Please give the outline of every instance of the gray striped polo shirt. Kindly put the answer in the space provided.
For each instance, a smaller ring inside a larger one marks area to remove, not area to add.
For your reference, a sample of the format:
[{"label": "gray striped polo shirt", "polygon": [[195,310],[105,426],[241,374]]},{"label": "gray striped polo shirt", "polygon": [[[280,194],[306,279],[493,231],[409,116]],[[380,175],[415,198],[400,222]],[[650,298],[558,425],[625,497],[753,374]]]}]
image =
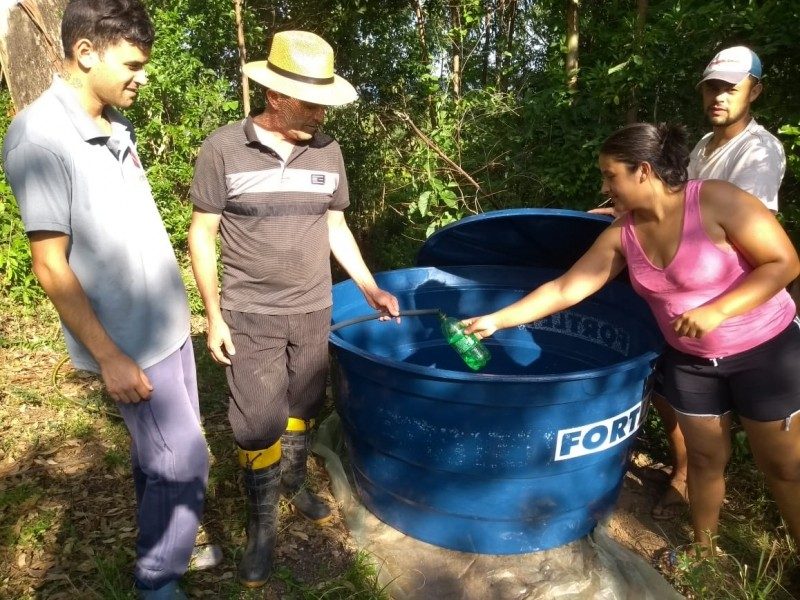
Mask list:
[{"label": "gray striped polo shirt", "polygon": [[341,151],[337,141],[319,132],[307,143],[297,144],[285,164],[275,151],[260,142],[251,117],[242,121],[224,126],[212,133],[202,146],[198,155],[190,194],[195,207],[207,212],[221,215],[220,230],[223,269],[221,307],[233,311],[267,314],[294,314],[320,310],[332,305],[327,210],[344,210],[349,205],[347,181]]},{"label": "gray striped polo shirt", "polygon": [[[80,282],[98,319],[116,344],[142,368],[153,366],[181,347],[189,335],[189,309],[177,262],[134,145],[132,124],[115,110],[107,107],[105,114],[112,126],[112,135],[104,133],[81,106],[73,90],[56,76],[51,87],[14,119],[5,138],[3,152],[5,170],[18,203],[26,231],[60,232],[69,236],[68,260],[70,267]],[[78,368],[97,372],[100,368],[85,346],[64,326],[66,342],[73,363]]]}]

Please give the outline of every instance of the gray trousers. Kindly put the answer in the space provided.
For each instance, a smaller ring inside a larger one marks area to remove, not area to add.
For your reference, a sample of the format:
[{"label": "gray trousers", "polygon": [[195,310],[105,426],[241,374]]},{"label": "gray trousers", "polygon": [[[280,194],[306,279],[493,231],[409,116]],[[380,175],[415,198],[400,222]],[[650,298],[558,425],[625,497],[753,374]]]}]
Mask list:
[{"label": "gray trousers", "polygon": [[117,403],[132,439],[131,450],[134,481],[138,506],[137,520],[139,531],[136,546],[137,556],[134,574],[140,587],[155,589],[180,577],[187,570],[202,514],[209,465],[207,448],[200,421],[195,363],[191,340],[187,339],[181,348],[160,362],[144,370],[153,387],[150,400],[132,404]]},{"label": "gray trousers", "polygon": [[223,310],[223,316],[230,329],[236,353],[230,357],[231,363],[226,372],[231,398],[228,414],[235,441],[240,448],[247,450],[261,450],[275,443],[285,431],[289,416],[305,420],[315,418],[323,402],[328,368],[328,341],[331,311],[329,307],[315,312],[290,315],[271,315]]}]

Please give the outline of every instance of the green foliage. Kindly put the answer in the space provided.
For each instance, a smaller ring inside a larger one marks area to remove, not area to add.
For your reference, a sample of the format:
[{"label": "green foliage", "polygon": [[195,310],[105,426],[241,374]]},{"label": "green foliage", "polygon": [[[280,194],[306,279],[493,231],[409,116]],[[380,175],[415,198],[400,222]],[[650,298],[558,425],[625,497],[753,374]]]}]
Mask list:
[{"label": "green foliage", "polygon": [[88,439],[93,434],[93,423],[91,417],[84,413],[77,413],[74,417],[67,419],[60,423],[61,433],[65,439]]},{"label": "green foliage", "polygon": [[788,154],[787,161],[787,170],[797,178],[800,176],[800,120],[797,124],[793,125],[786,124],[781,127],[778,132],[785,140],[784,144]]},{"label": "green foliage", "polygon": [[[27,238],[19,214],[19,210],[4,172],[0,169],[0,287],[14,302],[25,305],[31,305],[43,298],[43,293],[31,271],[31,257]],[[4,139],[6,131],[10,123],[12,110],[11,99],[7,89],[0,89],[0,139]]]},{"label": "green foliage", "polygon": [[[564,73],[565,37],[564,3],[559,0],[520,0],[515,3],[428,0],[406,3],[377,3],[360,0],[255,0],[244,5],[249,60],[264,58],[271,33],[286,28],[312,29],[330,41],[336,50],[337,70],[357,86],[361,102],[329,112],[328,130],[343,144],[353,200],[347,216],[372,267],[407,266],[422,241],[435,230],[466,215],[487,210],[525,206],[586,209],[598,204],[597,148],[607,134],[631,119],[682,121],[696,139],[706,128],[694,83],[711,54],[724,45],[747,42],[759,52],[765,64],[765,91],[755,105],[759,120],[785,137],[788,169],[782,190],[781,218],[790,231],[800,228],[798,197],[800,99],[793,83],[800,61],[793,25],[799,16],[795,3],[706,0],[664,0],[650,3],[643,24],[638,26],[634,4],[616,1],[581,4],[578,88],[568,89]],[[219,125],[241,117],[238,64],[232,3],[225,1],[173,0],[150,7],[158,35],[149,68],[150,82],[129,114],[138,128],[140,149],[158,205],[176,248],[184,248],[190,211],[188,192],[195,157],[202,140]],[[5,202],[0,217],[2,285],[19,302],[34,303],[42,294],[30,273],[26,242],[13,203]],[[0,191],[5,199],[9,192],[0,174]],[[253,85],[254,104],[261,90]]]},{"label": "green foliage", "polygon": [[193,174],[194,159],[203,140],[214,129],[239,117],[241,111],[236,89],[231,82],[219,77],[212,64],[206,64],[207,57],[199,53],[205,48],[193,46],[196,34],[204,30],[207,14],[188,11],[192,3],[180,1],[152,11],[152,17],[158,35],[147,70],[149,82],[143,89],[139,99],[128,113],[136,126],[139,152],[146,167],[153,194],[173,243],[178,249],[185,248],[191,209],[187,195]]},{"label": "green foliage", "polygon": [[16,529],[14,525],[20,517],[24,507],[32,505],[42,494],[42,490],[30,483],[22,483],[8,489],[0,491],[0,546],[10,546],[16,543],[21,531]]},{"label": "green foliage", "polygon": [[[509,37],[497,28],[503,19],[494,3],[421,1],[422,19],[415,17],[412,4],[399,19],[397,9],[361,9],[358,2],[324,2],[326,18],[314,28],[333,42],[341,70],[361,87],[362,106],[344,108],[331,118],[331,129],[343,144],[355,200],[349,215],[358,236],[371,242],[370,254],[379,265],[395,264],[399,253],[409,263],[422,240],[436,229],[466,215],[484,210],[524,206],[587,209],[598,204],[597,148],[608,134],[631,119],[684,121],[695,140],[706,130],[695,82],[712,52],[726,44],[751,43],[761,54],[767,68],[766,91],[756,105],[759,120],[773,129],[787,118],[787,104],[776,103],[790,86],[784,75],[796,62],[789,16],[793,9],[778,10],[774,3],[737,2],[732,11],[726,2],[652,2],[643,27],[637,27],[635,10],[628,2],[582,3],[579,89],[567,89],[563,68],[565,41],[563,2],[517,2],[515,36]],[[784,184],[783,211],[793,215],[796,194],[796,170],[790,169]],[[286,26],[311,26],[313,11],[305,3],[296,3]],[[453,56],[460,51],[462,87],[458,94],[453,87]],[[364,52],[353,47],[353,39],[369,40]],[[417,62],[428,55],[428,64]]]},{"label": "green foliage", "polygon": [[0,509],[5,511],[9,508],[17,506],[30,499],[40,496],[42,491],[29,484],[21,484],[5,490],[0,491]]},{"label": "green foliage", "polygon": [[101,556],[94,556],[93,561],[97,575],[99,592],[105,600],[131,600],[135,597],[133,587],[130,582],[129,567],[130,559],[124,549],[118,548],[114,552]]},{"label": "green foliage", "polygon": [[[527,205],[586,209],[598,204],[597,147],[608,134],[630,120],[675,121],[686,123],[694,140],[707,130],[695,84],[712,53],[726,45],[746,42],[759,52],[765,64],[765,91],[754,106],[760,121],[774,131],[782,124],[797,122],[798,104],[784,101],[797,95],[791,74],[799,65],[793,26],[798,8],[778,3],[667,0],[650,4],[643,25],[638,26],[634,4],[621,2],[581,3],[579,88],[568,90],[564,77],[565,31],[563,1],[517,2],[515,35],[509,36],[496,29],[503,18],[496,3],[459,2],[446,4],[433,0],[421,1],[423,20],[417,19],[409,6],[404,25],[398,26],[395,12],[390,32],[368,12],[351,11],[344,27],[326,20],[324,27],[352,78],[362,84],[362,96],[382,127],[369,136],[371,147],[354,150],[348,145],[366,132],[358,128],[337,131],[352,172],[376,163],[384,185],[352,186],[360,201],[353,211],[386,212],[383,225],[418,244],[434,230],[468,213]],[[795,227],[798,149],[788,148],[790,167],[785,178],[781,203],[788,227]],[[416,82],[399,76],[398,62],[410,63],[426,53],[430,60]],[[458,94],[453,90],[453,57],[460,52],[462,87]],[[353,33],[369,39],[369,52],[353,52]],[[474,178],[481,190],[469,184],[460,170]],[[304,23],[301,8],[293,18]],[[386,56],[394,58],[392,67],[386,66]]]},{"label": "green foliage", "polygon": [[23,523],[17,538],[17,544],[27,546],[41,547],[46,534],[55,523],[56,511],[52,510],[42,510],[36,512],[34,516]]},{"label": "green foliage", "polygon": [[359,552],[345,573],[312,589],[296,580],[288,569],[280,567],[276,569],[275,577],[284,583],[291,598],[302,600],[390,600],[389,593],[377,582],[377,572],[375,566],[366,553]]},{"label": "green foliage", "polygon": [[107,449],[103,457],[103,462],[108,468],[113,469],[121,468],[129,465],[130,461],[129,453],[124,452],[115,447]]},{"label": "green foliage", "polygon": [[800,118],[793,124],[784,124],[778,131],[785,147],[787,163],[787,176],[782,187],[783,199],[790,197],[798,201],[784,202],[781,208],[780,218],[782,223],[790,234],[796,247],[800,247]]},{"label": "green foliage", "polygon": [[754,569],[731,554],[709,558],[700,556],[694,548],[678,552],[675,557],[675,568],[677,583],[696,597],[709,600],[790,600],[794,596],[780,584],[786,559],[779,555],[777,542],[770,547],[761,550]]}]

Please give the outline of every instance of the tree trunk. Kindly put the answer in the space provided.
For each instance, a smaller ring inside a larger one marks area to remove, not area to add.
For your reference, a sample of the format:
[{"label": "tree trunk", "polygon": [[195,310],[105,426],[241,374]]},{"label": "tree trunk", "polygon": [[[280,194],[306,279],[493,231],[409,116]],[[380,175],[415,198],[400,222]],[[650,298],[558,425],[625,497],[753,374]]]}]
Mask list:
[{"label": "tree trunk", "polygon": [[494,15],[491,9],[487,6],[485,8],[484,23],[485,34],[484,39],[484,43],[482,51],[482,64],[481,87],[484,88],[487,86],[489,73],[489,60],[492,53],[491,49],[493,22],[493,17]]},{"label": "tree trunk", "polygon": [[567,0],[567,61],[566,65],[567,71],[567,87],[571,90],[576,90],[578,86],[578,9],[580,5],[580,0]]},{"label": "tree trunk", "polygon": [[235,19],[237,31],[237,38],[242,85],[243,105],[244,115],[247,116],[250,112],[250,96],[249,79],[244,73],[243,69],[246,62],[246,51],[242,13],[242,4],[243,0],[234,0],[235,15]]},{"label": "tree trunk", "polygon": [[577,90],[578,72],[579,65],[578,60],[579,38],[579,0],[567,0],[566,21],[566,35],[567,47],[566,66],[567,86],[572,91]]},{"label": "tree trunk", "polygon": [[427,46],[425,25],[426,25],[425,15],[420,0],[415,0],[412,2],[416,19],[416,29],[420,47],[422,61],[428,66],[429,61],[429,55]]},{"label": "tree trunk", "polygon": [[460,0],[451,0],[450,10],[451,20],[451,67],[452,71],[451,78],[454,97],[457,99],[461,97],[462,89],[462,37],[461,28],[462,24]]},{"label": "tree trunk", "polygon": [[[412,3],[416,19],[416,27],[420,48],[422,61],[426,68],[430,68],[430,61],[426,38],[426,20],[424,11],[420,0],[412,0]],[[434,97],[428,96],[428,107],[430,123],[432,128],[437,127],[437,118]]]},{"label": "tree trunk", "polygon": [[36,98],[51,85],[53,74],[59,70],[64,55],[60,37],[60,23],[67,0],[21,0],[10,5],[7,1],[4,8],[0,9],[0,65],[16,111],[21,110]]},{"label": "tree trunk", "polygon": [[496,24],[494,44],[495,60],[495,84],[498,90],[504,88],[504,74],[506,66],[506,56],[503,50],[504,49],[503,42],[506,38],[507,24],[507,6],[508,0],[499,0],[495,8],[496,16],[495,20]]},{"label": "tree trunk", "polygon": [[508,13],[506,17],[506,27],[505,38],[506,36],[505,48],[508,55],[513,55],[513,41],[515,29],[517,10],[517,0],[510,0],[506,9]]},{"label": "tree trunk", "polygon": [[[647,0],[637,0],[637,12],[634,35],[634,42],[633,46],[636,53],[641,53],[643,46],[643,39],[649,1]],[[630,100],[626,118],[626,123],[633,123],[638,121],[639,104],[636,92],[636,85],[634,82],[630,89]]]}]

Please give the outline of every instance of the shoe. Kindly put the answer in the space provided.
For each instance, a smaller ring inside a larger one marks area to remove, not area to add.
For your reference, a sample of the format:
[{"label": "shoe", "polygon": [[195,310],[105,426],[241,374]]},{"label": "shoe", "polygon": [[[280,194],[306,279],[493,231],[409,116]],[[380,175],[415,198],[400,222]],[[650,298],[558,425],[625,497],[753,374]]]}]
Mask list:
[{"label": "shoe", "polygon": [[136,588],[137,596],[138,600],[187,600],[187,596],[181,589],[178,584],[177,580],[172,580],[161,587],[155,590]]},{"label": "shoe", "polygon": [[223,553],[220,547],[214,544],[203,544],[205,545],[195,546],[192,552],[190,560],[190,568],[197,570],[204,570],[214,568],[223,562]]}]

